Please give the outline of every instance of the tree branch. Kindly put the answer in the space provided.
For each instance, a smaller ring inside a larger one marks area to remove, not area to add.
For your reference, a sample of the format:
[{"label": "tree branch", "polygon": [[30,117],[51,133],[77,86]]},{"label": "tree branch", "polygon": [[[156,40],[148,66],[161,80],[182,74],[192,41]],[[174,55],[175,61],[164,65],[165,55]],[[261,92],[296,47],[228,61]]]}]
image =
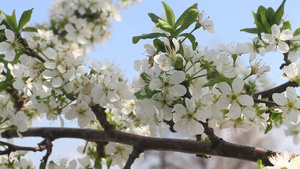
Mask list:
[{"label": "tree branch", "polygon": [[[269,162],[268,157],[276,154],[275,152],[254,147],[247,146],[230,143],[223,140],[220,144],[216,145],[214,143],[210,142],[183,139],[163,138],[158,138],[142,136],[134,134],[122,132],[117,130],[112,130],[108,131],[89,129],[67,128],[30,128],[25,132],[21,133],[23,137],[46,137],[50,135],[52,139],[65,138],[74,138],[83,139],[89,141],[116,142],[133,146],[138,144],[143,151],[152,150],[169,151],[173,151],[194,154],[205,154],[233,158],[246,160],[255,162],[259,159],[262,160],[264,165],[273,165]],[[8,130],[0,134],[4,138],[8,138],[19,137],[16,130]]]},{"label": "tree branch", "polygon": [[90,107],[96,116],[97,119],[101,125],[104,129],[105,130],[114,130],[115,128],[115,126],[110,124],[107,119],[105,111],[105,108],[103,108],[98,104],[95,105]]},{"label": "tree branch", "polygon": [[253,97],[256,98],[261,95],[262,98],[271,98],[274,92],[275,93],[281,93],[285,91],[287,87],[297,87],[299,86],[296,82],[290,81],[288,82],[287,82],[271,89],[260,92],[253,94]]},{"label": "tree branch", "polygon": [[37,151],[41,151],[45,150],[45,147],[40,146],[36,147],[31,147],[19,146],[12,144],[6,142],[0,141],[0,144],[4,146],[8,146],[6,147],[8,148],[2,151],[0,151],[0,155],[1,155],[7,154],[8,156],[11,152],[20,151],[31,151],[35,152]]},{"label": "tree branch", "polygon": [[20,36],[18,41],[24,46],[24,48],[28,51],[23,52],[28,55],[36,58],[42,62],[43,63],[44,63],[47,61],[39,55],[32,49],[28,46],[27,42],[21,37]]}]

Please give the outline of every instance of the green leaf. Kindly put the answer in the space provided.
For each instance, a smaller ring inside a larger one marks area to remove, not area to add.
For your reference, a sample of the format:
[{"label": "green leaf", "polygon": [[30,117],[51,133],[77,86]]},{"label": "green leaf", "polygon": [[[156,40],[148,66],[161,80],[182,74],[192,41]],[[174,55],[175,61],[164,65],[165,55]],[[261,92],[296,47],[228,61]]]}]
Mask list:
[{"label": "green leaf", "polygon": [[23,12],[23,13],[19,21],[18,28],[18,32],[30,21],[33,9],[33,8],[31,9]]},{"label": "green leaf", "polygon": [[280,24],[282,17],[284,13],[284,5],[286,1],[287,0],[283,0],[283,1],[277,10],[276,9],[275,16],[275,22],[278,26]]},{"label": "green leaf", "polygon": [[46,169],[46,163],[44,162],[42,162],[39,167],[39,169]]},{"label": "green leaf", "polygon": [[258,161],[257,159],[257,163],[258,169],[264,169],[265,168],[262,163],[262,160],[260,158]]},{"label": "green leaf", "polygon": [[134,36],[132,39],[132,43],[134,44],[138,43],[140,39],[151,39],[159,37],[166,37],[168,36],[164,33],[152,33],[148,34],[143,34],[139,36]]},{"label": "green leaf", "polygon": [[271,26],[270,26],[266,17],[266,12],[264,11],[263,10],[260,14],[261,18],[261,22],[263,25],[265,29],[265,33],[271,33]]},{"label": "green leaf", "polygon": [[189,40],[192,44],[192,47],[194,51],[198,45],[198,42],[196,42],[196,39],[194,35],[190,33],[185,33],[178,36],[183,36],[189,39]]},{"label": "green leaf", "polygon": [[270,8],[267,8],[265,15],[266,13],[266,17],[270,26],[273,26],[271,25],[275,24],[275,10],[274,12],[273,8],[269,7]]},{"label": "green leaf", "polygon": [[8,15],[1,10],[0,9],[1,13],[2,13],[6,16],[5,17],[4,19],[12,30],[12,31],[17,32],[18,32],[17,19],[16,21],[15,9],[12,14],[13,15]]},{"label": "green leaf", "polygon": [[197,5],[199,4],[196,3],[190,7],[183,12],[182,14],[177,20],[175,24],[175,29],[182,24],[183,24],[183,23],[187,16],[190,11],[190,10],[195,9],[197,9]]},{"label": "green leaf", "polygon": [[293,35],[294,37],[298,35],[300,35],[300,28],[298,28],[294,31]]},{"label": "green leaf", "polygon": [[161,52],[165,53],[165,51],[166,53],[165,48],[166,50],[164,42],[162,42],[159,38],[158,40],[157,38],[153,40],[153,44],[156,49],[157,49],[156,53],[157,55],[160,51]]},{"label": "green leaf", "polygon": [[245,29],[241,29],[240,31],[244,31],[244,32],[257,34],[258,33],[258,29],[256,28],[243,28]]},{"label": "green leaf", "polygon": [[169,24],[173,27],[174,27],[175,23],[175,18],[173,10],[169,7],[171,6],[169,6],[164,2],[162,2],[165,10],[167,20]]},{"label": "green leaf", "polygon": [[22,29],[22,32],[38,32],[36,28],[34,27],[26,27]]},{"label": "green leaf", "polygon": [[173,36],[176,36],[180,34],[180,33],[186,29],[192,24],[195,22],[197,22],[197,20],[199,13],[200,13],[198,9],[191,9],[188,13],[181,26],[182,27],[180,27],[175,31],[175,35]]},{"label": "green leaf", "polygon": [[148,15],[151,19],[156,25],[156,27],[157,27],[165,31],[172,33],[174,29],[173,28],[169,23],[158,16],[152,13],[148,13]]}]

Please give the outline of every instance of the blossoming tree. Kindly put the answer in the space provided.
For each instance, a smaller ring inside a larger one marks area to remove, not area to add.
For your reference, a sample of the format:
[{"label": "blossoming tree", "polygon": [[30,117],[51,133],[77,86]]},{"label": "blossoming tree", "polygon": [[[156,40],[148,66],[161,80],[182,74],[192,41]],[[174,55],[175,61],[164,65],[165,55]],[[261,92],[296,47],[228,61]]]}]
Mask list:
[{"label": "blossoming tree", "polygon": [[[299,66],[296,62],[299,54],[300,28],[292,31],[290,23],[282,19],[284,11],[284,0],[277,10],[261,6],[253,14],[256,27],[241,30],[258,36],[252,42],[240,43],[230,47],[221,44],[220,50],[199,47],[193,32],[200,29],[214,33],[213,21],[199,11],[195,3],[176,18],[170,6],[162,2],[166,15],[160,16],[149,12],[149,16],[156,26],[152,33],[133,37],[131,42],[136,43],[143,39],[153,39],[153,43],[144,45],[147,52],[146,59],[134,61],[134,68],[139,74],[133,79],[132,83],[128,83],[120,69],[109,63],[91,63],[87,58],[88,47],[92,47],[97,43],[103,43],[110,35],[111,19],[120,20],[118,11],[134,4],[137,0],[120,0],[114,3],[108,0],[55,0],[51,9],[50,22],[41,25],[27,26],[33,10],[24,11],[21,18],[17,19],[14,11],[11,16],[1,11],[0,20],[0,61],[0,121],[2,138],[27,137],[40,137],[44,139],[35,147],[27,147],[1,141],[1,168],[33,168],[32,162],[24,157],[23,151],[46,151],[39,168],[101,168],[102,164],[109,166],[117,165],[128,169],[144,151],[152,150],[173,151],[194,154],[199,158],[207,158],[212,155],[235,158],[257,162],[259,168],[300,168],[300,158],[287,152],[279,153],[254,147],[232,144],[215,135],[214,130],[233,128],[234,129],[248,129],[266,133],[274,127],[286,126],[286,135],[294,136],[294,143],[299,144],[300,102],[295,89],[300,83]],[[54,139],[74,138],[87,140],[83,150],[86,154],[86,158],[59,163],[47,160],[51,154]],[[283,62],[280,68],[285,72],[282,76],[288,82],[268,90],[263,82],[264,73],[270,71],[270,67],[256,57],[272,51],[277,51],[283,54]],[[33,119],[61,120],[61,127],[32,127]],[[163,132],[166,128],[172,132],[184,131],[196,139],[164,138]],[[249,65],[247,70],[241,68],[237,58],[242,56],[249,56]],[[68,120],[77,120],[79,128],[65,128],[64,123]]]}]

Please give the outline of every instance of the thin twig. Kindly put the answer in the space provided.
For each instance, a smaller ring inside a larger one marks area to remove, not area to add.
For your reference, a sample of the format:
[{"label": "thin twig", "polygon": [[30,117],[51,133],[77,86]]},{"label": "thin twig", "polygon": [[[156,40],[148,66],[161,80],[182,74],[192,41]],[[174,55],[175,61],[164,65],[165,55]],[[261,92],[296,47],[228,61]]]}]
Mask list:
[{"label": "thin twig", "polygon": [[103,108],[98,104],[95,105],[90,107],[96,116],[97,119],[101,125],[104,129],[105,130],[114,130],[115,128],[115,126],[110,124],[107,119],[106,113],[105,112],[105,108]]},{"label": "thin twig", "polygon": [[136,145],[134,147],[133,145],[133,150],[129,156],[128,160],[127,161],[125,167],[124,165],[124,169],[130,169],[135,160],[136,160],[143,151],[143,150],[140,149],[140,146]]}]

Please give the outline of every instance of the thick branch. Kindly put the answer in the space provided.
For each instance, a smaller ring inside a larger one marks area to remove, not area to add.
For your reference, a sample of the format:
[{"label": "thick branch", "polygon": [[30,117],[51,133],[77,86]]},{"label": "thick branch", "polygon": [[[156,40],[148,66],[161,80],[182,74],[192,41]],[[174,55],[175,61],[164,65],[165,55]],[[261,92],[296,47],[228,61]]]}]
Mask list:
[{"label": "thick branch", "polygon": [[98,104],[95,105],[90,107],[96,116],[97,119],[101,125],[104,129],[105,130],[111,130],[109,129],[114,130],[115,128],[115,126],[110,124],[107,119],[106,113],[105,112],[105,108],[103,108]]},{"label": "thick branch", "polygon": [[298,87],[299,85],[295,82],[290,81],[288,82],[287,82],[283,84],[268,90],[267,90],[253,94],[253,97],[256,98],[261,95],[262,98],[271,98],[274,92],[275,93],[281,93],[285,91],[287,87]]},{"label": "thick branch", "polygon": [[[132,145],[138,145],[144,150],[150,150],[173,151],[194,154],[204,154],[227,157],[246,160],[255,162],[259,159],[262,160],[264,165],[273,165],[268,161],[268,156],[275,155],[275,152],[254,147],[247,146],[235,144],[224,141],[217,145],[211,142],[205,142],[193,140],[181,139],[159,138],[149,137],[132,134],[119,131],[115,130],[104,131],[100,130],[88,129],[66,128],[29,128],[28,131],[21,133],[23,137],[46,137],[50,135],[52,139],[65,138],[74,138],[83,139],[89,141],[116,142],[123,144]],[[2,133],[2,137],[7,138],[19,137],[16,130],[9,130]]]}]

